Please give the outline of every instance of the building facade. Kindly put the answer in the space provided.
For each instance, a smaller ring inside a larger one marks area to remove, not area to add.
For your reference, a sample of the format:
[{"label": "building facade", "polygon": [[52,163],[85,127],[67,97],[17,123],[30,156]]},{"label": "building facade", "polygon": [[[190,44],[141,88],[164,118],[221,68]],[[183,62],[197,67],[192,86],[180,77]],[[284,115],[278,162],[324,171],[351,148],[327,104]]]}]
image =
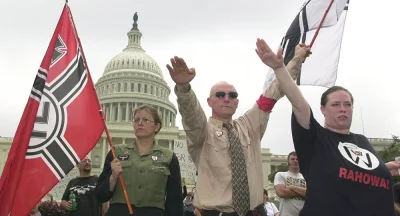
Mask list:
[{"label": "building facade", "polygon": [[[128,44],[119,54],[114,57],[107,63],[102,76],[95,84],[96,91],[104,113],[108,130],[110,134],[112,143],[115,145],[130,143],[135,139],[133,131],[132,118],[133,110],[137,107],[143,104],[147,104],[157,108],[162,117],[163,125],[161,131],[157,134],[155,142],[162,146],[173,150],[177,155],[180,161],[182,176],[189,189],[195,186],[195,169],[194,165],[191,161],[186,147],[186,136],[184,131],[179,129],[176,125],[177,108],[169,100],[171,90],[164,79],[162,71],[156,61],[144,51],[141,45],[141,40],[142,34],[138,28],[137,20],[136,19],[127,35],[128,39]],[[272,183],[268,181],[268,175],[276,170],[279,165],[287,162],[287,155],[274,155],[266,148],[262,150],[262,159],[264,187],[268,189],[271,196],[275,197],[275,191]],[[104,161],[110,149],[105,132],[96,145],[90,153],[92,161],[94,174],[99,175],[104,165]],[[59,201],[69,180],[78,175],[77,169],[73,169],[58,185],[55,186],[51,192],[55,200]],[[0,173],[2,173],[13,138],[4,138],[0,137]],[[374,138],[369,140],[380,150],[391,143],[391,139],[376,139]]]}]

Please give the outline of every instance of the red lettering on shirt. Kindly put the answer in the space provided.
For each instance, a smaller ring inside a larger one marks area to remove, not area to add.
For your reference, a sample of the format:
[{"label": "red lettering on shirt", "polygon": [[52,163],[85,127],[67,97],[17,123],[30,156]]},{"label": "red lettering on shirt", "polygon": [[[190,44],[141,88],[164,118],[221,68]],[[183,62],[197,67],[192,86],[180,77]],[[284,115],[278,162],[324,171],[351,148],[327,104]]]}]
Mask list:
[{"label": "red lettering on shirt", "polygon": [[356,171],[355,173],[355,177],[354,181],[357,181],[361,183],[363,182],[363,173],[361,172]]},{"label": "red lettering on shirt", "polygon": [[370,184],[371,178],[372,177],[368,174],[364,174],[363,177],[363,183],[366,184]]},{"label": "red lettering on shirt", "polygon": [[371,182],[371,183],[373,186],[377,186],[378,187],[380,179],[380,177],[374,176],[370,176],[372,177]]},{"label": "red lettering on shirt", "polygon": [[339,171],[339,178],[345,179],[348,180],[355,182],[361,183],[366,185],[370,185],[386,189],[391,189],[389,187],[390,183],[389,179],[384,178],[377,176],[372,175],[358,171],[356,171],[349,169],[344,168],[340,168]]},{"label": "red lettering on shirt", "polygon": [[348,180],[350,180],[354,181],[354,175],[353,170],[349,170],[347,177]]},{"label": "red lettering on shirt", "polygon": [[339,178],[346,178],[347,174],[347,169],[345,168],[340,168],[339,174]]}]

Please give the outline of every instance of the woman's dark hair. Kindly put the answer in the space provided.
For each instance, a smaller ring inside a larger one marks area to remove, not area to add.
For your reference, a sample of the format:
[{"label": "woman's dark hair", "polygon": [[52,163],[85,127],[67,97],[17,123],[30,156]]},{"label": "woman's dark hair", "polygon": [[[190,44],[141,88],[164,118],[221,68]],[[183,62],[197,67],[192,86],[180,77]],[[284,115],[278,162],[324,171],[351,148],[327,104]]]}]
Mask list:
[{"label": "woman's dark hair", "polygon": [[265,194],[268,198],[268,192],[265,188],[263,191],[264,191],[264,196]]},{"label": "woman's dark hair", "polygon": [[321,97],[321,106],[322,106],[326,107],[325,106],[328,100],[328,96],[332,93],[336,92],[337,91],[343,91],[347,92],[350,96],[351,97],[351,101],[352,105],[354,103],[354,99],[352,95],[347,89],[340,86],[334,86],[330,88],[323,93]]},{"label": "woman's dark hair", "polygon": [[138,111],[140,111],[144,110],[151,114],[154,120],[155,124],[160,124],[160,127],[158,131],[156,131],[156,134],[160,131],[162,127],[162,123],[161,116],[157,110],[153,107],[149,105],[142,105],[138,107],[134,110],[133,116],[135,116]]}]

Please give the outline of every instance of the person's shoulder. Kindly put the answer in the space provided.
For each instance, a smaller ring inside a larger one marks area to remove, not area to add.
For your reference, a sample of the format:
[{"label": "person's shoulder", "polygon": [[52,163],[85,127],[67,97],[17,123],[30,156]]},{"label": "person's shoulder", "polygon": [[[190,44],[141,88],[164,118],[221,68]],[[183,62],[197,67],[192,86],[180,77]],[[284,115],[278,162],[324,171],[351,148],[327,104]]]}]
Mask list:
[{"label": "person's shoulder", "polygon": [[289,172],[278,172],[275,174],[275,178],[282,177],[286,177],[288,173]]},{"label": "person's shoulder", "polygon": [[393,184],[393,189],[400,190],[400,182],[396,182],[398,183]]},{"label": "person's shoulder", "polygon": [[282,171],[275,173],[278,175],[279,174],[280,175],[284,175],[288,174],[288,171]]}]

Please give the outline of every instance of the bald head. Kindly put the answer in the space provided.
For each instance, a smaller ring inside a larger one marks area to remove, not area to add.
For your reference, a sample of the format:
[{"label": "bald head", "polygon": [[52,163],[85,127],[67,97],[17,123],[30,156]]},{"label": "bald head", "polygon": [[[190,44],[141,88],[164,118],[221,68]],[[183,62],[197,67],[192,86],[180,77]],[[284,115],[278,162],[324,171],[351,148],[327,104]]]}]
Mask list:
[{"label": "bald head", "polygon": [[220,89],[224,89],[229,88],[235,91],[236,91],[236,88],[231,84],[225,81],[220,81],[213,85],[213,86],[210,91],[210,97],[216,93]]}]

